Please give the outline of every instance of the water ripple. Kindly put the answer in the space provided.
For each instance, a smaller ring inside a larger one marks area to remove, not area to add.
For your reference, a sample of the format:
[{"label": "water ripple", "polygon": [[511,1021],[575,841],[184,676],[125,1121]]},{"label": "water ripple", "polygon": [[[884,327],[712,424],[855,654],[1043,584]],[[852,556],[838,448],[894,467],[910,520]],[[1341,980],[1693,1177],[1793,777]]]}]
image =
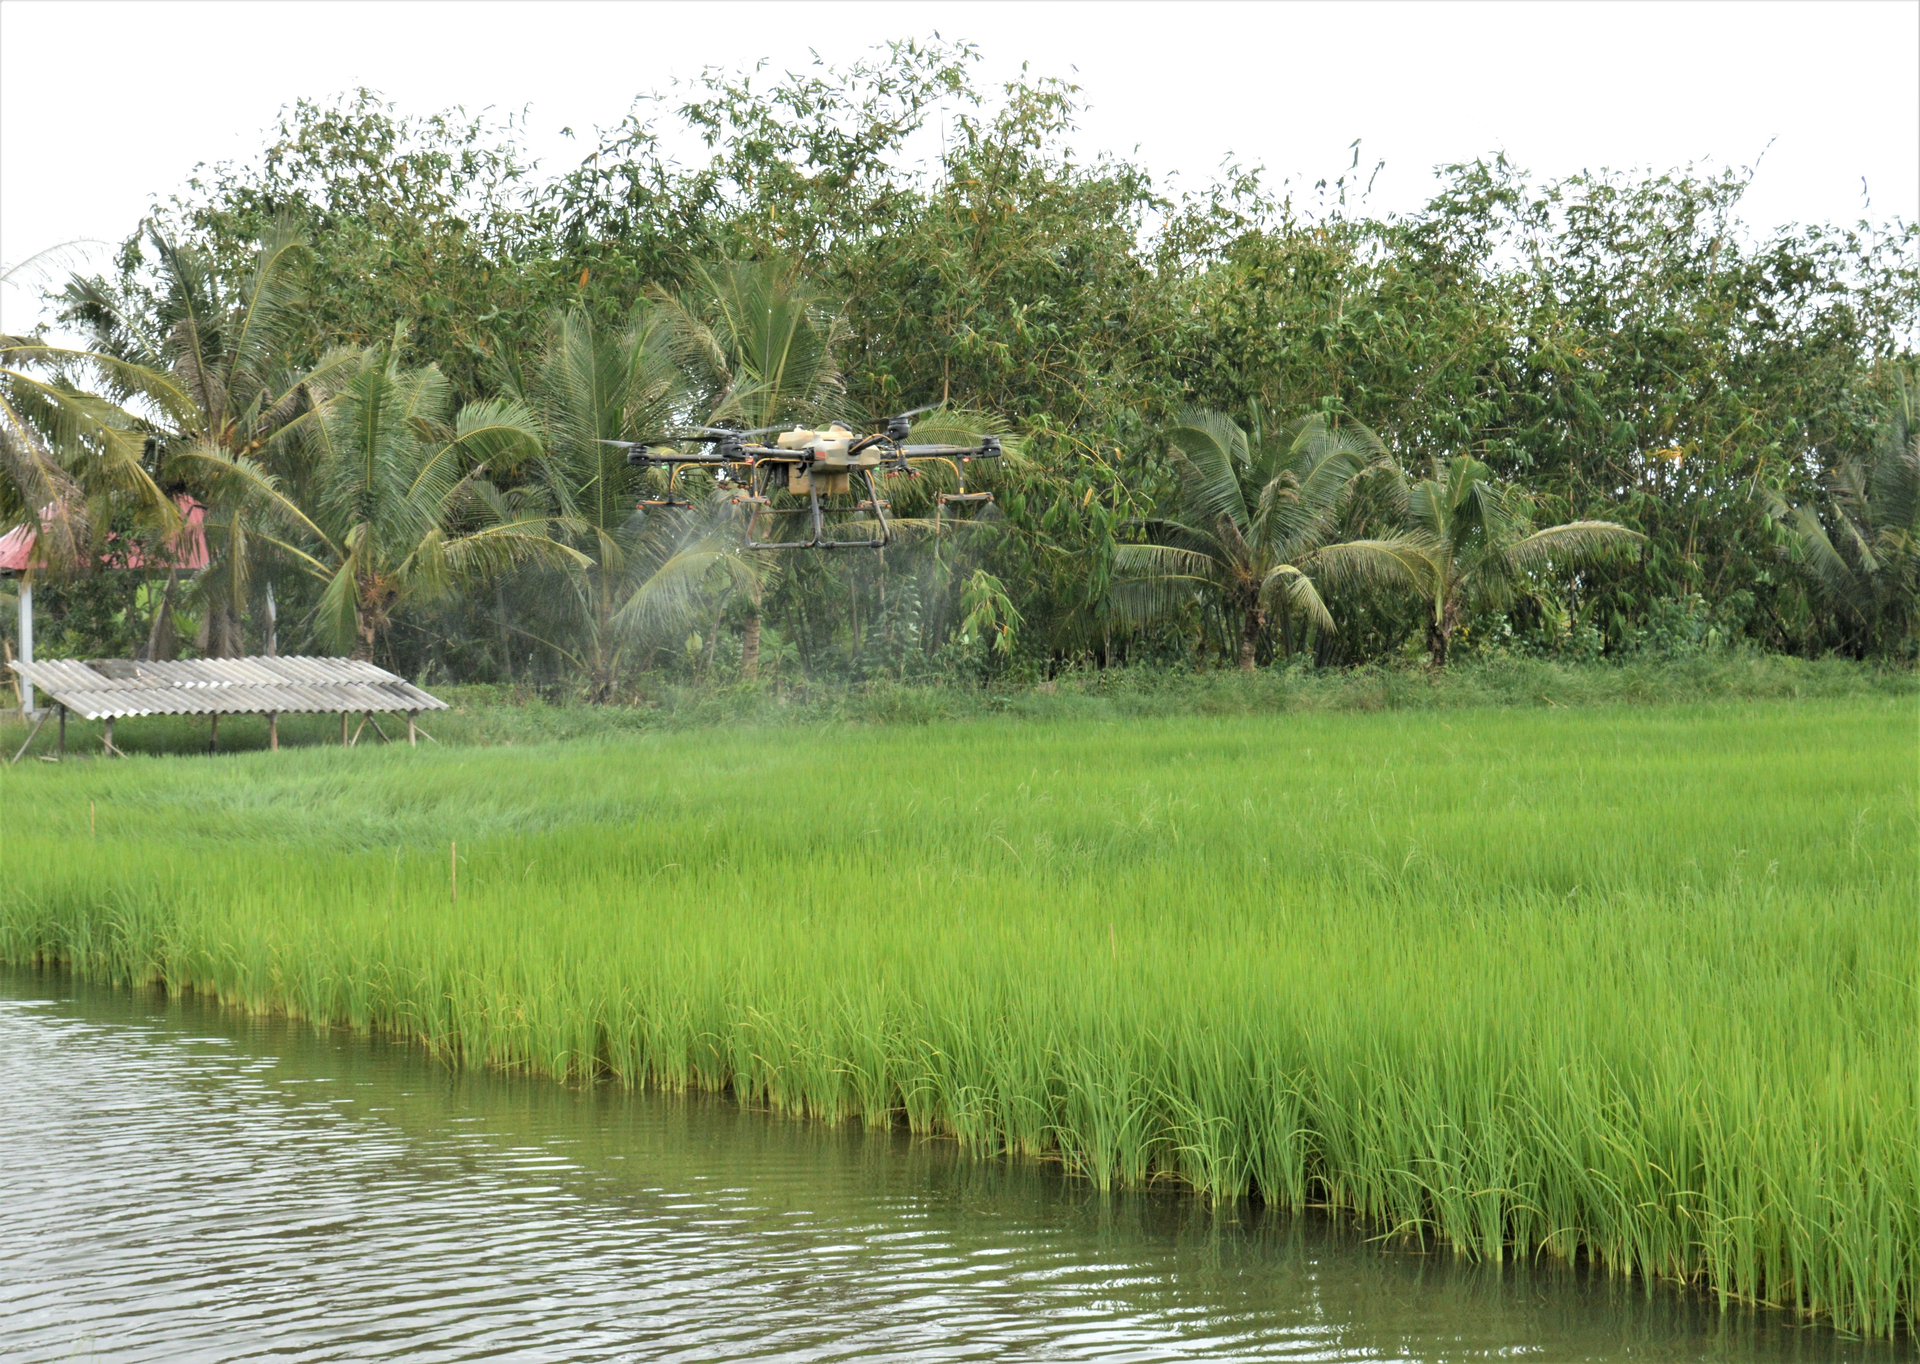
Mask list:
[{"label": "water ripple", "polygon": [[1851,1359],[1889,1356],[1760,1316],[1720,1317],[1674,1295],[1647,1296],[1570,1275],[1481,1272],[1430,1257],[1388,1254],[1322,1222],[1215,1218],[1181,1197],[1098,1198],[1042,1169],[963,1161],[945,1144],[779,1121],[719,1103],[574,1090],[530,1080],[451,1074],[406,1048],[236,1019],[211,1010],[0,975],[0,1147],[6,1196],[0,1227],[0,1355],[9,1361],[482,1360],[516,1361],[1394,1359]]}]

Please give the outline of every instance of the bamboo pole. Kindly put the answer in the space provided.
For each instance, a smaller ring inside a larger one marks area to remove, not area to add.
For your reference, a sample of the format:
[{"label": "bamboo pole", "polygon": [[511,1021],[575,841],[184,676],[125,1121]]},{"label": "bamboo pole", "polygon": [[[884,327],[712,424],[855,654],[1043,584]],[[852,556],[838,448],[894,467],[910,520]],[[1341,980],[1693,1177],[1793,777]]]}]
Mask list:
[{"label": "bamboo pole", "polygon": [[105,717],[103,731],[103,756],[112,754],[117,751],[113,743],[113,729],[114,717],[110,715]]},{"label": "bamboo pole", "polygon": [[219,712],[213,712],[210,716],[209,745],[208,751],[210,755],[217,753],[218,742],[217,735],[219,716]]},{"label": "bamboo pole", "polygon": [[407,719],[408,742],[410,747],[417,747],[417,732],[416,723],[417,711],[411,709],[406,713]]},{"label": "bamboo pole", "polygon": [[277,712],[268,712],[268,734],[270,751],[278,751],[277,720],[278,716]]},{"label": "bamboo pole", "polygon": [[348,734],[349,713],[343,710],[340,715],[341,743],[343,747],[350,746]]}]

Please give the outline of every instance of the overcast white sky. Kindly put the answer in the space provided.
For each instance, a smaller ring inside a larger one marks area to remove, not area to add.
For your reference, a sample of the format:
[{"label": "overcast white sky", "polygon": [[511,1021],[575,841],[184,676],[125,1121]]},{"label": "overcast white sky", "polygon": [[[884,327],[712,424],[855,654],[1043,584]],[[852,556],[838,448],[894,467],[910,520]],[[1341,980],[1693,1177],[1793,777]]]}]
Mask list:
[{"label": "overcast white sky", "polygon": [[[1366,164],[1385,158],[1371,204],[1388,212],[1419,207],[1438,165],[1498,151],[1544,177],[1597,168],[1760,164],[1745,216],[1759,230],[1784,223],[1920,217],[1920,2],[1880,0],[1857,3],[1347,3],[701,4],[461,2],[419,3],[88,3],[0,0],[0,260],[9,265],[71,237],[122,238],[153,199],[176,191],[197,162],[252,156],[281,105],[370,85],[412,112],[530,106],[530,147],[550,169],[581,155],[557,130],[614,125],[636,97],[714,64],[805,66],[811,47],[840,63],[887,39],[940,34],[980,45],[989,81],[1029,68],[1078,81],[1088,104],[1076,146],[1128,154],[1179,185],[1201,186],[1228,155],[1283,178],[1312,180],[1345,169],[1360,137]],[[38,309],[31,290],[0,288],[0,328],[27,327]]]}]

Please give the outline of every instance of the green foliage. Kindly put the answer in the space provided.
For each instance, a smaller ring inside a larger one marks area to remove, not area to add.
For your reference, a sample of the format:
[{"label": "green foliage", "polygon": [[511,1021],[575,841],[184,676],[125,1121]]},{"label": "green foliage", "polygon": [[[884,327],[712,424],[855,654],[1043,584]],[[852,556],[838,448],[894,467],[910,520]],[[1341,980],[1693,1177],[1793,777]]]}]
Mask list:
[{"label": "green foliage", "polygon": [[[1368,213],[1360,167],[1308,189],[1230,166],[1215,183],[1174,195],[1124,158],[1077,152],[1075,87],[1032,76],[984,90],[971,47],[934,41],[790,72],[709,70],[678,100],[647,99],[553,174],[528,164],[514,120],[404,114],[367,93],[291,106],[256,160],[205,168],[128,241],[116,280],[79,282],[66,304],[98,342],[88,357],[7,341],[0,517],[9,526],[51,506],[47,546],[77,570],[108,525],[160,534],[172,513],[158,483],[191,486],[213,503],[218,569],[182,595],[224,650],[261,635],[262,573],[303,620],[318,604],[296,565],[313,548],[273,519],[271,491],[310,511],[311,458],[297,433],[351,372],[330,367],[385,337],[406,370],[439,369],[451,409],[509,397],[524,403],[554,451],[487,474],[516,515],[549,514],[598,575],[524,570],[394,604],[383,646],[397,666],[622,695],[731,660],[752,677],[765,639],[803,673],[852,679],[868,671],[866,634],[909,580],[919,600],[917,668],[932,667],[961,632],[974,573],[996,577],[1024,624],[988,669],[1040,678],[1088,662],[1387,662],[1410,647],[1627,653],[1677,638],[1676,602],[1714,634],[1804,654],[1911,655],[1911,574],[1870,568],[1848,545],[1885,541],[1886,513],[1869,509],[1880,447],[1920,336],[1920,227],[1900,222],[1753,234],[1738,217],[1750,173],[1587,174],[1541,183],[1502,159],[1445,167],[1425,209],[1391,221]],[[697,514],[628,522],[639,482],[603,455],[587,462],[545,384],[564,350],[598,373],[639,333],[673,396],[641,422],[593,397],[570,408],[628,439],[656,420],[851,421],[939,401],[955,426],[1005,433],[1011,457],[970,476],[999,502],[963,529],[933,503],[934,478],[890,484],[904,535],[885,560],[744,560],[726,548],[728,515],[696,474]],[[1308,534],[1187,575],[1144,560],[1193,549],[1194,454],[1161,438],[1193,408],[1276,429],[1317,417],[1378,432],[1377,465]],[[1415,601],[1383,561],[1329,589],[1327,544],[1390,541],[1411,533],[1385,468],[1436,470],[1468,458],[1560,537],[1552,576],[1498,558]],[[1572,542],[1605,520],[1643,536],[1639,551],[1560,572]],[[661,154],[670,123],[703,139],[710,155],[683,164]],[[200,444],[261,477],[175,458]],[[211,345],[216,392],[202,384],[187,339]],[[166,417],[135,422],[119,404],[138,393]]]},{"label": "green foliage", "polygon": [[1790,506],[1776,494],[1774,512],[1784,522],[1785,547],[1792,559],[1807,569],[1818,594],[1836,609],[1834,623],[1860,653],[1874,646],[1911,655],[1920,647],[1920,399],[1911,376],[1901,375],[1898,400],[1882,426],[1871,460],[1843,459],[1830,476],[1822,506]]},{"label": "green foliage", "polygon": [[1351,419],[1316,414],[1269,433],[1256,402],[1251,432],[1219,413],[1196,409],[1185,412],[1165,436],[1174,454],[1174,490],[1168,510],[1143,522],[1149,540],[1116,548],[1113,598],[1123,613],[1144,620],[1174,614],[1198,601],[1219,609],[1238,636],[1238,662],[1243,671],[1251,670],[1270,613],[1308,629],[1334,627],[1312,579],[1295,562],[1324,547],[1336,528],[1337,514],[1364,473],[1385,467],[1388,452],[1376,434]]},{"label": "green foliage", "polygon": [[1393,491],[1405,507],[1406,530],[1384,539],[1351,541],[1318,549],[1309,562],[1331,583],[1405,589],[1421,600],[1425,614],[1426,642],[1434,668],[1445,667],[1456,631],[1470,611],[1503,607],[1533,579],[1600,565],[1629,550],[1644,537],[1611,521],[1585,520],[1534,530],[1532,498],[1521,488],[1495,480],[1487,466],[1468,456],[1434,466],[1430,476]]}]

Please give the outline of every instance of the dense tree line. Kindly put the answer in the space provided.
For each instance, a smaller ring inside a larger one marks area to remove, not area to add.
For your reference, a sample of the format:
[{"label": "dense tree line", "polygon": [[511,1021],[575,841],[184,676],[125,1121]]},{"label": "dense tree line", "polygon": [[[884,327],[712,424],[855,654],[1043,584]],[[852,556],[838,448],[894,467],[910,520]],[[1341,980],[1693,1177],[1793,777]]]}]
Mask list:
[{"label": "dense tree line", "polygon": [[[1774,650],[1912,659],[1920,620],[1920,447],[1913,432],[1920,237],[1908,222],[1752,233],[1740,222],[1741,173],[1585,174],[1543,185],[1499,158],[1444,168],[1423,211],[1385,219],[1364,210],[1364,172],[1292,189],[1236,169],[1201,191],[1171,195],[1126,160],[1071,151],[1075,90],[1047,79],[981,92],[965,46],[906,44],[845,70],[709,75],[674,108],[649,100],[557,174],[527,163],[513,120],[404,116],[369,93],[291,107],[258,161],[207,168],[126,240],[114,273],[65,283],[60,316],[84,347],[0,339],[0,524],[37,526],[44,565],[42,647],[80,654],[351,649],[418,677],[534,681],[610,698],[643,690],[650,669],[700,677],[1039,676],[1072,665],[1342,663],[1513,650],[1578,657],[1739,641]],[[1004,433],[1009,451],[984,517],[959,526],[938,517],[932,477],[894,494],[904,535],[883,553],[743,554],[733,511],[691,472],[692,509],[635,510],[660,475],[629,468],[613,446],[683,420],[748,425],[864,418],[932,402],[946,429]],[[193,575],[99,568],[174,531],[183,495],[205,504],[212,564]],[[704,138],[706,161],[682,165],[661,150],[670,120]],[[907,158],[937,128],[942,141],[927,165]]]}]

